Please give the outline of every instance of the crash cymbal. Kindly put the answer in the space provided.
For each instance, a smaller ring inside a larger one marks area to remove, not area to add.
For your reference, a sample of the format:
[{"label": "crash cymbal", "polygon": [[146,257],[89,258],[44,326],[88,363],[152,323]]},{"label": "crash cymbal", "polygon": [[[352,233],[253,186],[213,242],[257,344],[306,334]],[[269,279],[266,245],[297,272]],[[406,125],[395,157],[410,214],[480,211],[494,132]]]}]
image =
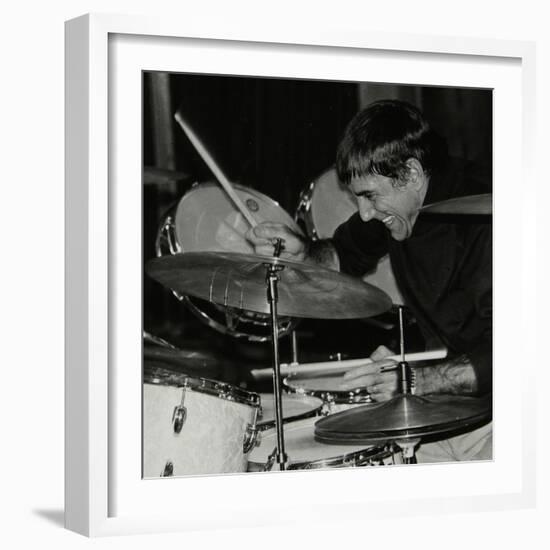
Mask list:
[{"label": "crash cymbal", "polygon": [[147,368],[161,368],[195,377],[205,377],[209,378],[218,377],[226,370],[226,365],[219,361],[192,359],[186,358],[182,359],[181,357],[155,352],[148,350],[144,350],[143,359],[143,365]]},{"label": "crash cymbal", "polygon": [[266,274],[268,265],[278,267],[278,314],[285,316],[328,319],[343,319],[367,317],[387,311],[391,306],[391,300],[383,291],[362,281],[316,265],[285,260],[275,257],[224,252],[190,252],[153,259],[147,264],[146,271],[153,278],[170,289],[204,299],[222,306],[266,314],[270,312],[267,296]]},{"label": "crash cymbal", "polygon": [[145,346],[143,350],[144,357],[147,359],[157,360],[171,363],[200,368],[204,368],[216,366],[220,364],[220,359],[207,352],[195,350],[175,349]]},{"label": "crash cymbal", "polygon": [[432,436],[460,429],[491,419],[491,397],[480,398],[445,395],[419,396],[408,394],[403,394],[383,403],[362,406],[331,415],[316,422],[315,427],[315,439],[324,443],[369,444],[391,440]]},{"label": "crash cymbal", "polygon": [[482,194],[459,197],[427,205],[420,209],[422,213],[441,214],[492,215],[492,194],[488,194]]}]

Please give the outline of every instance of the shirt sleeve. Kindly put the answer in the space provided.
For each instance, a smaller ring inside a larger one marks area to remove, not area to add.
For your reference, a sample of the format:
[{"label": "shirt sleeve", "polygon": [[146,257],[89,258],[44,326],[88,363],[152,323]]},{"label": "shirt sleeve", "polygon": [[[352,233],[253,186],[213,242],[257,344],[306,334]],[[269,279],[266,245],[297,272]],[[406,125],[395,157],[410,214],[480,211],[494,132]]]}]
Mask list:
[{"label": "shirt sleeve", "polygon": [[357,212],[345,222],[337,228],[332,241],[338,255],[340,264],[340,271],[355,276],[361,276],[375,269],[379,259],[388,252],[388,240],[387,229],[379,220],[372,220],[364,223]]},{"label": "shirt sleeve", "polygon": [[466,339],[470,341],[470,346],[466,354],[470,360],[476,374],[479,394],[486,394],[492,392],[492,375],[493,371],[492,352],[492,320],[493,316],[492,293],[492,226],[488,225],[479,231],[474,231],[477,237],[468,257],[469,262],[472,266],[472,271],[477,272],[472,278],[471,290],[474,306],[474,319],[464,328],[463,333]]},{"label": "shirt sleeve", "polygon": [[492,392],[492,337],[490,336],[484,339],[467,354],[475,371],[479,395],[484,395]]}]

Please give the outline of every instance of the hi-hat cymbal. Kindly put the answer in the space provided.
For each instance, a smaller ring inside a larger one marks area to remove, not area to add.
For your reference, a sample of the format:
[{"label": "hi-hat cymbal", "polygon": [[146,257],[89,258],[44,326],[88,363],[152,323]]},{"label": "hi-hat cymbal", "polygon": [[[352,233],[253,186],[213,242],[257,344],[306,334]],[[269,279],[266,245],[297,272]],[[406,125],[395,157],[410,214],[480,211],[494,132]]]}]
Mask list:
[{"label": "hi-hat cymbal", "polygon": [[285,260],[275,257],[224,252],[189,252],[153,259],[145,267],[150,276],[168,288],[206,300],[226,307],[266,314],[270,312],[267,296],[266,274],[268,266],[276,266],[279,270],[277,311],[280,315],[298,317],[329,319],[345,319],[367,317],[379,314],[391,308],[391,300],[383,291],[362,281],[316,265]]},{"label": "hi-hat cymbal", "polygon": [[422,397],[409,394],[403,394],[383,403],[358,407],[328,416],[315,423],[315,439],[324,443],[371,444],[389,440],[415,438],[437,435],[457,430],[491,419],[491,397],[478,398],[446,395],[434,395]]},{"label": "hi-hat cymbal", "polygon": [[427,205],[420,209],[422,213],[443,214],[492,215],[492,194],[482,194],[459,197]]}]

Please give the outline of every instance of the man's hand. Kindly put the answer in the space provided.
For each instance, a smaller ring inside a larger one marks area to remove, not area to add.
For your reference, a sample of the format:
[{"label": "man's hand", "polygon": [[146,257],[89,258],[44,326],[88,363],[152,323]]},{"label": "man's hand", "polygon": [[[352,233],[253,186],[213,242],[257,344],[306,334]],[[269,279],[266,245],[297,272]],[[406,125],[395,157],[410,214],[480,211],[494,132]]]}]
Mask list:
[{"label": "man's hand", "polygon": [[303,262],[306,258],[307,250],[307,240],[301,235],[289,227],[281,223],[275,222],[262,222],[255,227],[250,229],[245,236],[254,246],[256,254],[272,256],[274,251],[274,245],[277,238],[283,239],[283,249],[281,253],[281,257],[286,259]]},{"label": "man's hand", "polygon": [[245,236],[253,244],[256,254],[272,256],[276,239],[280,238],[284,240],[284,247],[280,255],[284,259],[315,264],[334,270],[339,270],[339,261],[337,253],[330,240],[309,241],[300,233],[282,223],[272,222],[262,222],[247,232]]},{"label": "man's hand", "polygon": [[399,392],[399,373],[397,369],[386,372],[380,372],[380,368],[393,366],[397,364],[396,360],[386,358],[395,354],[385,346],[379,346],[371,355],[372,363],[359,367],[354,368],[344,374],[343,383],[340,387],[343,389],[354,389],[364,386],[374,401],[386,401],[396,396]]}]

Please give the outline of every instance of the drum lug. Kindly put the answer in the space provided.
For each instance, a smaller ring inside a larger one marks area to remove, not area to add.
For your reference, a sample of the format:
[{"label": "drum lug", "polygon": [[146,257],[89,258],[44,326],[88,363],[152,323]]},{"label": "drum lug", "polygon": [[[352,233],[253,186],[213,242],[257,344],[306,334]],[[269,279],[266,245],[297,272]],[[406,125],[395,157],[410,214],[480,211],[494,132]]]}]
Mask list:
[{"label": "drum lug", "polygon": [[321,410],[321,415],[326,416],[334,413],[335,398],[329,391],[323,395],[323,404]]},{"label": "drum lug", "polygon": [[248,423],[244,436],[243,445],[243,453],[248,454],[254,447],[259,446],[261,440],[261,436],[259,428],[254,424]]},{"label": "drum lug", "polygon": [[174,408],[172,420],[173,427],[174,433],[179,434],[181,431],[185,422],[187,415],[187,411],[186,407],[182,406],[178,406]]},{"label": "drum lug", "polygon": [[274,465],[276,459],[277,453],[277,448],[274,448],[273,452],[268,456],[268,460],[264,466],[263,471],[271,471]]},{"label": "drum lug", "polygon": [[186,388],[184,387],[183,389],[181,402],[180,405],[175,407],[173,413],[172,417],[172,421],[173,429],[175,434],[179,434],[182,429],[187,417],[187,409],[184,405],[185,396]]},{"label": "drum lug", "polygon": [[171,461],[167,461],[164,468],[163,472],[161,473],[160,477],[172,477],[173,475],[173,464]]}]

